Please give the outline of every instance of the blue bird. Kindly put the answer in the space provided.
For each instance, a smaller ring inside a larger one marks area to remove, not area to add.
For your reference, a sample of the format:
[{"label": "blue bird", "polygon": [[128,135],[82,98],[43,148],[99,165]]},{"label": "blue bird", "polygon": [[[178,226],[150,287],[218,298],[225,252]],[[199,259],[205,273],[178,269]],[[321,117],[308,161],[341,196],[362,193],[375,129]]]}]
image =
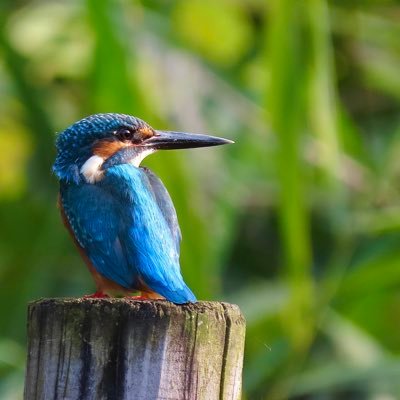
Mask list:
[{"label": "blue bird", "polygon": [[57,155],[53,169],[60,182],[59,205],[63,221],[73,238],[96,283],[96,293],[90,297],[101,297],[127,295],[139,290],[144,298],[163,298],[178,304],[196,301],[196,297],[185,283],[181,275],[179,260],[181,234],[175,210],[169,194],[159,178],[148,169],[140,166],[141,160],[158,150],[202,147],[226,144],[233,141],[211,136],[179,132],[155,130],[141,119],[128,115],[108,113],[89,116],[75,123],[59,134],[56,141]]}]

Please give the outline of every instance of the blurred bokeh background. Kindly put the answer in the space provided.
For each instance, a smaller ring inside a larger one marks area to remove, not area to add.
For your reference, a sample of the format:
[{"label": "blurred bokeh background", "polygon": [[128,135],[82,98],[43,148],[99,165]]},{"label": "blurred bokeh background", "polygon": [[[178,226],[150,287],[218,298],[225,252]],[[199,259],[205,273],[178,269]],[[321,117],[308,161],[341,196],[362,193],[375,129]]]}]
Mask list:
[{"label": "blurred bokeh background", "polygon": [[240,305],[248,321],[244,377],[244,399],[400,399],[400,2],[392,0],[315,0],[301,1],[279,0],[145,0],[141,1],[93,0],[1,0],[0,11],[0,399],[22,399],[25,352],[26,302],[40,297],[77,296],[93,292],[93,283],[60,221],[56,207],[57,183],[50,170],[54,155],[54,134],[87,114],[99,112],[125,112],[142,118],[155,127],[210,133],[235,140],[237,144],[220,148],[159,153],[144,160],[164,181],[174,199],[183,232],[182,267],[185,278],[200,299],[231,301]]}]

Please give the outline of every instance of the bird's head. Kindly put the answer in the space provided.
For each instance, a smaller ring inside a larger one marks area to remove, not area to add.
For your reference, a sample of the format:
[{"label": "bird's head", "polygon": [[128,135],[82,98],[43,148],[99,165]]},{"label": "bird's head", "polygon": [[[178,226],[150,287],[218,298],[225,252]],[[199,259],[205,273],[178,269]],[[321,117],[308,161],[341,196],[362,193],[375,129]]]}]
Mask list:
[{"label": "bird's head", "polygon": [[191,148],[213,146],[232,143],[232,141],[212,136],[180,132],[156,130],[139,118],[127,115],[109,113],[111,114],[95,114],[78,121],[59,134],[56,141],[57,155],[53,168],[54,173],[62,180],[79,184],[83,180],[90,183],[100,180],[105,170],[113,165],[130,163],[137,167],[146,156],[158,150]]}]

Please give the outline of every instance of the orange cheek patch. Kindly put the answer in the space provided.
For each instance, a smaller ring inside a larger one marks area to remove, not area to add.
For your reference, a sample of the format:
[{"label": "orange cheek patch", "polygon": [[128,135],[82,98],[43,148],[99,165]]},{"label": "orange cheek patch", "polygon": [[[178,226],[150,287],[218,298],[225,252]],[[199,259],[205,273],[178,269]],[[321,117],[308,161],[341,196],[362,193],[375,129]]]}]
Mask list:
[{"label": "orange cheek patch", "polygon": [[118,141],[101,140],[96,143],[93,147],[93,153],[98,156],[103,157],[101,158],[107,159],[118,151],[125,147],[127,147],[131,144]]}]

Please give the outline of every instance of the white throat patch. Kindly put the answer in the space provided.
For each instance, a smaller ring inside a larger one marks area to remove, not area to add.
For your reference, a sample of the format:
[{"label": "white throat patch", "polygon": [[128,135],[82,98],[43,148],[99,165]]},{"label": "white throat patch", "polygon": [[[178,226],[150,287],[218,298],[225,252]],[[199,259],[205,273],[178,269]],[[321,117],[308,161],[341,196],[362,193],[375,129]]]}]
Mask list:
[{"label": "white throat patch", "polygon": [[157,150],[149,148],[151,149],[144,149],[138,153],[135,157],[130,160],[130,164],[131,164],[138,168],[145,157],[155,152]]},{"label": "white throat patch", "polygon": [[86,182],[91,184],[95,183],[99,181],[103,178],[104,173],[105,172],[101,170],[102,163],[103,165],[104,160],[101,156],[93,155],[83,164],[80,171],[85,178]]}]

